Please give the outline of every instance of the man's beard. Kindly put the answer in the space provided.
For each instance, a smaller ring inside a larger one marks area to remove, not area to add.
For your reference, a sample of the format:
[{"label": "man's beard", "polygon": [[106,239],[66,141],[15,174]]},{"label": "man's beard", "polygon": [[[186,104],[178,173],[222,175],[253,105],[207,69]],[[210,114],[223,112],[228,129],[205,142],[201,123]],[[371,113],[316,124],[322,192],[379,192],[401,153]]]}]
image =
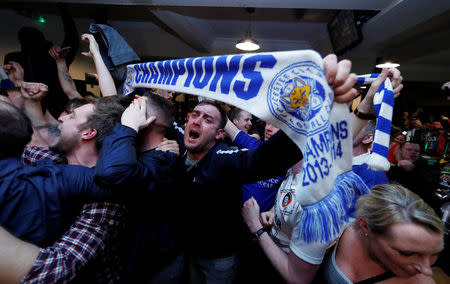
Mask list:
[{"label": "man's beard", "polygon": [[55,144],[50,146],[49,149],[54,152],[65,156],[78,146],[79,140],[75,139],[75,137],[71,137],[71,139],[66,139],[60,136],[59,141]]}]

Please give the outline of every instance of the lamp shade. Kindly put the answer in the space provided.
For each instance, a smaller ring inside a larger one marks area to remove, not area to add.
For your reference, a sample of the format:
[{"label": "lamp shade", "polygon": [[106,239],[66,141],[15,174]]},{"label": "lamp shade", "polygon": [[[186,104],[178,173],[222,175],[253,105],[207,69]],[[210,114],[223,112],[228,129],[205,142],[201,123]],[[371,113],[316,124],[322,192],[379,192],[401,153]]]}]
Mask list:
[{"label": "lamp shade", "polygon": [[393,68],[401,66],[399,65],[401,64],[397,63],[386,61],[388,62],[386,62],[379,64],[376,65],[377,68]]},{"label": "lamp shade", "polygon": [[235,45],[238,49],[246,51],[252,51],[259,50],[260,48],[258,41],[257,41],[251,37],[251,33],[252,32],[248,31],[245,37],[242,39]]}]

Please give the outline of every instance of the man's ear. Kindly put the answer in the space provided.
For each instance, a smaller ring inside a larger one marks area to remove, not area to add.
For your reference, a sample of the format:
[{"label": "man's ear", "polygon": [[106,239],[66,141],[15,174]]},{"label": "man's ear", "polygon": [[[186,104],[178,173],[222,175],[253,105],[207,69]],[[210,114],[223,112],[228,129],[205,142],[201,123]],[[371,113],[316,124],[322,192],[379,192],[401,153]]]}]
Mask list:
[{"label": "man's ear", "polygon": [[238,123],[238,119],[237,118],[233,118],[232,123],[233,121],[233,124],[237,125]]},{"label": "man's ear", "polygon": [[82,131],[82,137],[81,135],[82,140],[89,140],[94,139],[97,135],[97,130],[95,129],[86,129]]},{"label": "man's ear", "polygon": [[224,130],[222,129],[218,129],[218,131],[215,137],[216,140],[219,140],[223,138],[224,134]]},{"label": "man's ear", "polygon": [[367,144],[371,144],[373,141],[373,134],[369,134],[367,135],[363,138],[362,143]]}]

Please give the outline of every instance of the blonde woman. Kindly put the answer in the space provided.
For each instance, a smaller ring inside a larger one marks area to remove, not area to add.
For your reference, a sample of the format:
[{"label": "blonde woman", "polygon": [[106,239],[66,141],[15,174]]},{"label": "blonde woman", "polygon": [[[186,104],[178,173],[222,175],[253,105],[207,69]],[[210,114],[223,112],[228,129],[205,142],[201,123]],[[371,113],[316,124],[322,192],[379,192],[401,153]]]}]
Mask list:
[{"label": "blonde woman", "polygon": [[363,196],[357,201],[356,220],[344,232],[333,252],[325,263],[324,273],[328,283],[433,283],[431,266],[435,261],[439,252],[443,249],[443,224],[432,208],[428,205],[417,195],[402,186],[390,184],[391,185],[378,185],[372,188],[371,193]]}]

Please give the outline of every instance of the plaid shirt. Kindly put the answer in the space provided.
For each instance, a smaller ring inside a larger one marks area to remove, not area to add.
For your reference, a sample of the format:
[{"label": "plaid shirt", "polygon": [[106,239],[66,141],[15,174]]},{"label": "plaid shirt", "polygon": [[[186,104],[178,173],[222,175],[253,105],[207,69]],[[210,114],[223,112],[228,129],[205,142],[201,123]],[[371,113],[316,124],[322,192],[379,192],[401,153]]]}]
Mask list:
[{"label": "plaid shirt", "polygon": [[34,165],[39,161],[44,159],[48,159],[53,161],[53,163],[57,164],[66,163],[66,159],[62,156],[48,149],[36,146],[26,146],[24,151],[22,155],[22,162],[26,165]]},{"label": "plaid shirt", "polygon": [[[104,254],[104,250],[114,237],[114,233],[123,224],[122,219],[125,211],[121,205],[106,203],[94,203],[84,205],[82,212],[70,229],[51,247],[41,249],[31,269],[21,282],[24,283],[66,283],[74,278],[87,262],[99,256],[106,257],[103,262],[111,261],[117,263],[118,254],[114,254],[113,259],[107,258],[113,254]],[[90,282],[99,282],[112,283],[119,280],[120,268],[103,270],[95,266],[96,272],[104,272],[101,275],[97,273],[95,281],[91,277]]]}]

